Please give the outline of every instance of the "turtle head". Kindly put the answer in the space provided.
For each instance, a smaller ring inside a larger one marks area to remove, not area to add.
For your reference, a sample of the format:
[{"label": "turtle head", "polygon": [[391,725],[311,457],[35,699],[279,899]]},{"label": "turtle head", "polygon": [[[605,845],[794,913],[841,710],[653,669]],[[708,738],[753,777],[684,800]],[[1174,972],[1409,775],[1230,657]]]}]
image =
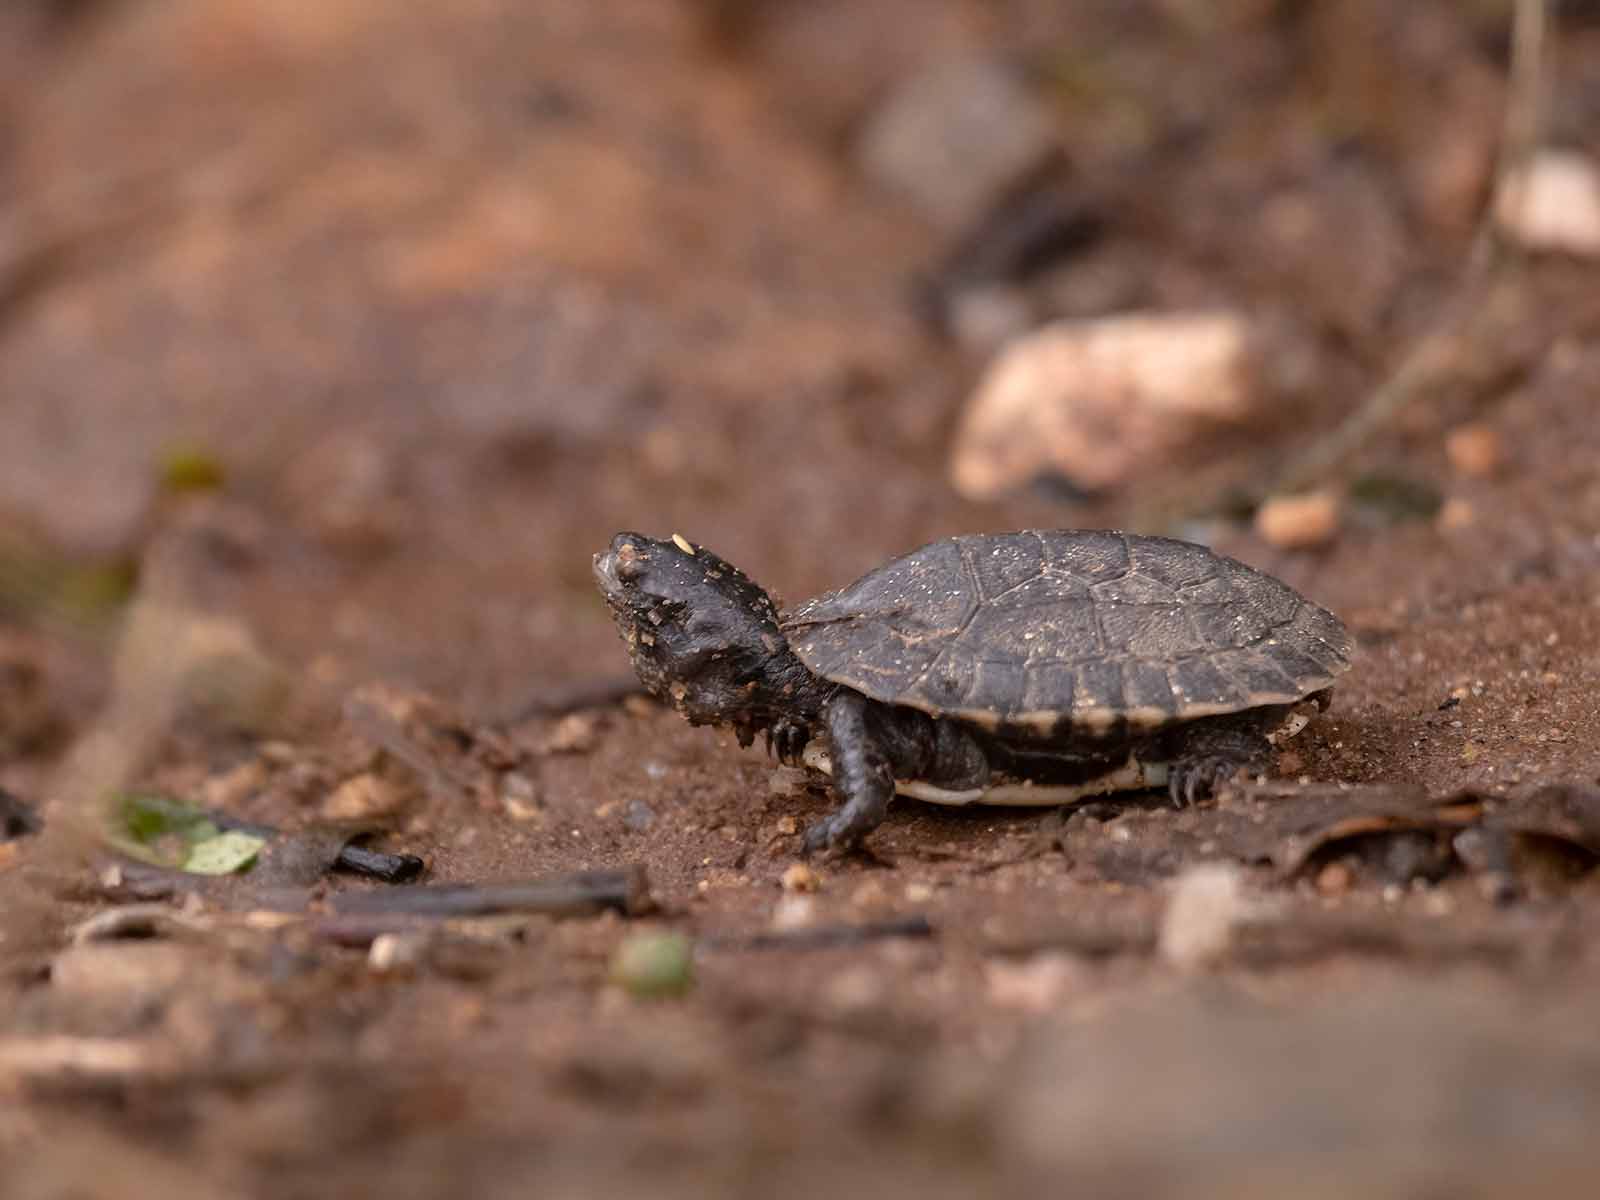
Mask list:
[{"label": "turtle head", "polygon": [[665,541],[627,532],[616,535],[608,549],[594,557],[594,575],[626,642],[634,667],[647,690],[695,724],[731,724],[744,744],[779,715],[803,715],[795,709],[810,699],[812,678],[790,650],[780,628],[777,606],[762,588],[717,555],[676,535]]}]

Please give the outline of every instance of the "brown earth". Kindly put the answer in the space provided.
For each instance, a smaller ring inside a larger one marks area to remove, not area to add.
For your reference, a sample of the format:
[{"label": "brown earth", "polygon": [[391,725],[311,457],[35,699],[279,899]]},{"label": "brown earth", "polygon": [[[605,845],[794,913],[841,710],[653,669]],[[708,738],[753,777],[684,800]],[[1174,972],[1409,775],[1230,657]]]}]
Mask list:
[{"label": "brown earth", "polygon": [[[1445,4],[761,2],[256,5],[240,0],[31,0],[0,17],[0,785],[44,809],[48,831],[0,844],[0,1195],[802,1195],[833,1188],[931,1197],[1041,1188],[1127,1195],[1570,1194],[1593,1187],[1600,1075],[1590,1004],[1600,967],[1600,358],[1593,264],[1555,258],[1511,259],[1462,320],[1436,381],[1330,483],[1357,486],[1339,537],[1316,553],[1277,551],[1219,512],[1333,427],[1395,367],[1452,299],[1489,181],[1504,98],[1507,6]],[[796,600],[947,532],[1099,524],[1189,533],[1277,574],[1346,618],[1362,650],[1332,709],[1282,754],[1274,776],[1182,813],[1145,796],[1068,813],[898,806],[864,855],[817,862],[814,895],[780,886],[825,798],[805,780],[638,699],[552,714],[574,687],[614,685],[628,665],[590,578],[590,556],[620,528],[685,532]],[[954,237],[860,175],[851,148],[877,103],[921,62],[980,53],[1020,65],[1047,103],[1068,156],[1051,183],[1104,216],[1090,244],[1009,286],[1041,315],[1226,303],[1288,329],[1315,369],[1284,407],[1092,503],[1048,487],[988,506],[961,502],[945,481],[950,432],[985,358],[928,326],[913,298]],[[480,883],[642,863],[658,912],[462,926],[386,971],[304,920],[365,883],[274,852],[252,873],[199,889],[155,935],[71,944],[70,929],[137,891],[70,835],[83,781],[109,779],[291,830],[361,817],[384,850],[423,856],[432,881]],[[1590,5],[1568,4],[1549,72],[1548,140],[1599,153],[1600,45]],[[650,1002],[606,981],[611,954],[638,927],[696,939],[693,989]],[[1185,869],[1221,861],[1239,873],[1210,924],[1232,934],[1219,956],[1190,961],[1183,917],[1208,928],[1205,881]],[[1452,467],[1446,436],[1469,420],[1491,431],[1500,459],[1484,474]],[[861,925],[925,917],[927,936],[870,936]],[[130,632],[115,672],[109,632],[131,610]]]}]

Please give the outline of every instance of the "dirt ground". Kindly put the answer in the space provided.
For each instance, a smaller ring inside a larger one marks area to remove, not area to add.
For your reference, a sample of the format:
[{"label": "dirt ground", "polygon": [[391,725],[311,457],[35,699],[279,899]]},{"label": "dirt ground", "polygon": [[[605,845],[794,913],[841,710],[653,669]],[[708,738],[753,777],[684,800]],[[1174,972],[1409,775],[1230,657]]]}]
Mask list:
[{"label": "dirt ground", "polygon": [[[1510,4],[883,0],[256,4],[245,0],[25,0],[0,11],[0,788],[15,800],[0,849],[0,1193],[3,1197],[809,1195],[833,1189],[919,1197],[1075,1191],[1134,1196],[1587,1194],[1600,1167],[1600,1047],[1593,1024],[1600,941],[1600,297],[1593,259],[1510,254],[1456,322],[1431,385],[1324,484],[1349,495],[1339,535],[1312,551],[1272,547],[1238,510],[1373,392],[1456,300],[1498,154]],[[1282,577],[1347,620],[1360,654],[1331,706],[1262,777],[1181,812],[1148,795],[1057,811],[896,806],[866,853],[799,863],[799,832],[830,803],[811,779],[637,697],[589,563],[618,529],[692,536],[792,601],[847,582],[889,556],[954,531],[1117,526],[1196,537]],[[959,289],[964,230],[940,223],[862,168],[861,129],[924,64],[982,58],[1028,79],[1063,151],[1041,186],[1094,218],[1092,235],[985,281],[1040,319],[1219,304],[1252,314],[1301,348],[1311,369],[1279,406],[1089,499],[1057,482],[979,505],[949,486],[950,438],[990,352],[930,314]],[[643,867],[653,908],[384,924],[382,941],[340,904],[408,889],[328,868],[355,828],[371,849],[423,859],[426,883],[492,883]],[[84,834],[85,793],[158,793],[284,834],[236,878],[141,871]],[[1600,25],[1593,4],[1560,4],[1546,83],[1545,141],[1600,154]],[[692,982],[653,999],[612,980],[612,958],[630,937],[677,931],[692,940]],[[1446,452],[1464,424],[1496,452],[1487,464]]]}]

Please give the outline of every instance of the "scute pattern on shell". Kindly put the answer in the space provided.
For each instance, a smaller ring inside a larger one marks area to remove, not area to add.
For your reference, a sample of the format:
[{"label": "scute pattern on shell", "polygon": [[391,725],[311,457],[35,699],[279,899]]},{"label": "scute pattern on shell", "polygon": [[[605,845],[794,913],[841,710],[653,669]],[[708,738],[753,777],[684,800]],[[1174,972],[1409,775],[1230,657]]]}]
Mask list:
[{"label": "scute pattern on shell", "polygon": [[1353,643],[1341,621],[1282,582],[1201,546],[1171,539],[1098,531],[1026,531],[1008,534],[963,536],[936,542],[881,566],[849,586],[803,604],[782,619],[791,647],[811,671],[876,699],[997,729],[1103,731],[1119,724],[1147,728],[1264,705],[1293,703],[1330,685],[1347,666]]}]

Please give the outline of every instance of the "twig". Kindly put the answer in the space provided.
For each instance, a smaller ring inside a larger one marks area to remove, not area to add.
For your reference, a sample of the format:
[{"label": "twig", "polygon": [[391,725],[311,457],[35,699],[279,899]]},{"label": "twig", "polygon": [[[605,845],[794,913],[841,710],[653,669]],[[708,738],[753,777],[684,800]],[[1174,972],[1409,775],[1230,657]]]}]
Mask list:
[{"label": "twig", "polygon": [[334,865],[350,872],[374,878],[387,883],[406,883],[419,877],[425,869],[426,863],[421,857],[408,854],[393,855],[348,843],[341,848]]},{"label": "twig", "polygon": [[1542,128],[1544,62],[1549,35],[1548,0],[1517,0],[1514,13],[1506,111],[1491,193],[1483,211],[1454,296],[1404,356],[1397,367],[1344,422],[1290,463],[1280,476],[1273,491],[1281,493],[1304,490],[1346,462],[1444,371],[1447,349],[1463,335],[1466,320],[1477,308],[1475,301],[1504,262],[1503,241],[1495,232],[1497,201],[1504,191],[1520,187]]},{"label": "twig", "polygon": [[631,916],[649,912],[653,905],[644,868],[638,865],[620,870],[586,871],[541,880],[495,885],[428,885],[396,891],[349,892],[332,898],[331,910],[339,916],[413,916],[447,918],[513,913],[544,913],[556,915],[577,915],[612,909]]}]

